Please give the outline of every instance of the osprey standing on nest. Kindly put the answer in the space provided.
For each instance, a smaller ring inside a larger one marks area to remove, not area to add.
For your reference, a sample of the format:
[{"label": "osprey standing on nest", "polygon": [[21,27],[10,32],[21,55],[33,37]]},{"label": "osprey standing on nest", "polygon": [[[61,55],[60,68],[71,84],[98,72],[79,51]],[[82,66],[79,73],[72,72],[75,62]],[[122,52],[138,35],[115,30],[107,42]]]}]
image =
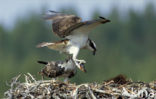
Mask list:
[{"label": "osprey standing on nest", "polygon": [[96,46],[94,42],[88,38],[88,36],[91,30],[92,30],[96,27],[100,25],[111,21],[102,17],[98,17],[100,18],[96,20],[86,21],[82,22],[82,20],[80,17],[73,15],[61,13],[53,11],[49,11],[50,13],[44,16],[46,17],[43,17],[47,20],[52,20],[52,29],[54,33],[55,34],[61,38],[64,38],[64,40],[57,42],[51,43],[45,42],[38,45],[37,47],[44,47],[46,46],[51,49],[60,51],[61,52],[67,53],[71,55],[72,55],[73,60],[75,61],[76,65],[80,65],[76,62],[83,63],[87,63],[83,60],[78,60],[77,57],[78,54],[80,49],[85,48],[90,49],[95,55],[96,50]]},{"label": "osprey standing on nest", "polygon": [[[49,62],[42,61],[38,61],[38,63],[43,64],[46,66],[41,70],[42,71],[38,73],[42,75],[42,76],[46,76],[50,78],[64,77],[66,79],[63,81],[67,82],[69,78],[73,77],[76,73],[76,66],[73,60],[74,59],[69,58],[71,59],[66,60],[65,62],[61,61],[56,61],[58,62],[53,61]],[[79,64],[79,69],[84,72],[86,72],[84,65],[85,64]]]}]

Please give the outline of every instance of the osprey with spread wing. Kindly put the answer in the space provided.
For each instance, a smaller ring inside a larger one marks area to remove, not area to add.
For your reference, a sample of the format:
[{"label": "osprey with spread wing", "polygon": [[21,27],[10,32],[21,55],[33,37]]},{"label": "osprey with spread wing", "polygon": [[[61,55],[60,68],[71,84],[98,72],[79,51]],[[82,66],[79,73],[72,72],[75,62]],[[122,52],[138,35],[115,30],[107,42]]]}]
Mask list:
[{"label": "osprey with spread wing", "polygon": [[[52,29],[54,33],[55,34],[61,38],[65,39],[64,40],[57,42],[49,43],[51,42],[45,42],[38,45],[37,47],[44,47],[46,46],[51,49],[60,51],[61,52],[67,53],[71,55],[72,55],[74,61],[76,62],[85,63],[85,61],[83,60],[78,60],[77,57],[79,50],[85,48],[90,50],[94,52],[93,53],[94,55],[96,51],[96,47],[95,42],[88,38],[89,33],[90,33],[91,29],[92,30],[96,27],[100,25],[111,21],[103,17],[99,17],[99,19],[89,21],[85,21],[83,22],[81,18],[77,16],[68,14],[61,13],[53,11],[49,11],[49,13],[45,15],[44,19],[45,18],[47,20],[52,20]],[[77,63],[75,64],[79,65]]]}]

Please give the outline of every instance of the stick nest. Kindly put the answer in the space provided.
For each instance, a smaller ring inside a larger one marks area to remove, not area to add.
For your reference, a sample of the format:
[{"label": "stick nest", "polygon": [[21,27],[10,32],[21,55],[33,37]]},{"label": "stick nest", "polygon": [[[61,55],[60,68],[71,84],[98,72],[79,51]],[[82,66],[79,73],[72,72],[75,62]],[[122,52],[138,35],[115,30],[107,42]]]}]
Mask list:
[{"label": "stick nest", "polygon": [[5,92],[4,94],[5,98],[14,99],[18,98],[31,99],[37,98],[38,99],[74,99],[101,99],[132,99],[130,98],[137,99],[144,98],[155,99],[156,97],[156,81],[154,81],[150,83],[137,82],[133,82],[129,80],[125,80],[127,79],[122,75],[120,75],[109,80],[105,81],[101,83],[90,83],[82,84],[78,85],[70,83],[65,83],[55,80],[44,80],[36,81],[36,79],[29,73],[25,75],[25,82],[21,83],[20,83],[18,79],[19,79],[21,75],[17,75],[19,76],[13,78],[11,83],[10,84],[10,89]]}]

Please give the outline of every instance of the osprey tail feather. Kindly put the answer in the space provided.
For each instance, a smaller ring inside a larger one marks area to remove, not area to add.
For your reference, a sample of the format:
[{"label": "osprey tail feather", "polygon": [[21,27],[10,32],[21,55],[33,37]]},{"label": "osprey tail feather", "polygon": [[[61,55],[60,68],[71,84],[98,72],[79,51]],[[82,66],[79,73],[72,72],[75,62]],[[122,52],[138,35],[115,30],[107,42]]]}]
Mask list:
[{"label": "osprey tail feather", "polygon": [[41,61],[37,61],[38,63],[47,65],[48,63],[49,62]]}]

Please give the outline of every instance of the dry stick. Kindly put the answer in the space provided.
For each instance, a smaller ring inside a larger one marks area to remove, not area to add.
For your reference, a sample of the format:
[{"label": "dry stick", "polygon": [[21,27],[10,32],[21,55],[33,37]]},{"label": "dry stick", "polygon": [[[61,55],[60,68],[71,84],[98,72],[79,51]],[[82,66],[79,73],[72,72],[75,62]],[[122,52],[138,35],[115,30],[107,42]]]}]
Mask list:
[{"label": "dry stick", "polygon": [[72,97],[73,95],[74,99],[78,99],[77,98],[78,89],[82,86],[84,86],[88,88],[89,92],[91,95],[93,99],[97,99],[91,90],[88,84],[82,84],[78,86],[77,86],[75,90],[75,92],[74,90]]},{"label": "dry stick", "polygon": [[14,91],[14,86],[17,82],[17,81],[21,75],[21,74],[13,78],[10,86],[11,87],[9,91],[5,92],[6,95],[7,93],[9,97],[12,97],[13,89]]},{"label": "dry stick", "polygon": [[88,87],[89,91],[93,99],[97,99],[93,93],[89,86]]},{"label": "dry stick", "polygon": [[97,89],[92,89],[95,91],[101,93],[105,93],[103,94],[108,93],[103,90]]},{"label": "dry stick", "polygon": [[133,98],[138,97],[135,95],[133,95],[129,93],[128,92],[125,87],[123,87],[122,94],[123,96],[127,96]]},{"label": "dry stick", "polygon": [[80,84],[82,85],[78,85],[74,91],[72,95],[74,98],[75,99],[77,99],[77,95],[78,91],[79,88],[84,85],[85,86],[89,84]]},{"label": "dry stick", "polygon": [[31,78],[34,82],[36,82],[35,78],[29,73],[27,73]]},{"label": "dry stick", "polygon": [[13,78],[11,84],[11,88],[13,88],[13,87],[17,82],[17,81],[21,75],[21,74]]},{"label": "dry stick", "polygon": [[24,74],[25,78],[25,83],[28,84],[29,84],[28,76]]}]

